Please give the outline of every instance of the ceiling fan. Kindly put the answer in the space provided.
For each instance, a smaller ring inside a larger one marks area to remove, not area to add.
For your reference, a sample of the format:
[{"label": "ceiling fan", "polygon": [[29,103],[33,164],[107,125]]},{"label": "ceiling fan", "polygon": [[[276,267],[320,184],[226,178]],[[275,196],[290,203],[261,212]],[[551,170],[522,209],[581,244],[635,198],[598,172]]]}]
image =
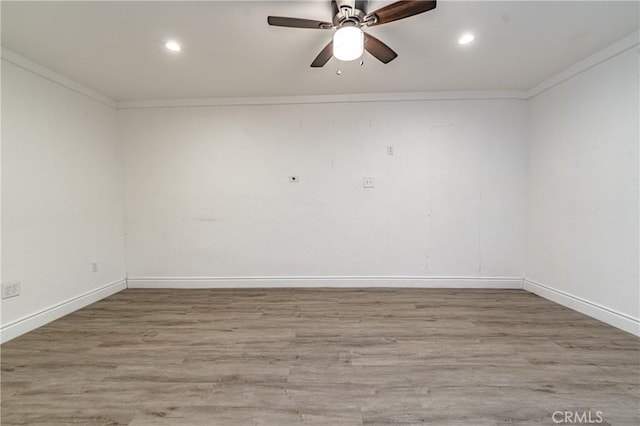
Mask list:
[{"label": "ceiling fan", "polygon": [[397,57],[397,53],[381,41],[373,36],[363,32],[363,28],[385,24],[426,12],[436,8],[436,0],[397,1],[367,14],[367,0],[332,0],[333,20],[329,22],[297,18],[274,16],[268,16],[268,24],[274,26],[311,29],[334,30],[333,38],[322,50],[311,64],[311,67],[323,67],[333,56],[342,61],[348,61],[360,58],[365,50],[385,64],[390,62]]}]

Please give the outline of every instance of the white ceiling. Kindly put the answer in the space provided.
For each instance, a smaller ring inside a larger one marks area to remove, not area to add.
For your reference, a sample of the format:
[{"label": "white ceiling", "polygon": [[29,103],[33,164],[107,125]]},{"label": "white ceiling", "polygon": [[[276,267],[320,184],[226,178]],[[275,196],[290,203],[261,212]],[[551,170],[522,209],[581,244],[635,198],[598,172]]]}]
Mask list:
[{"label": "white ceiling", "polygon": [[[370,29],[371,33],[396,50],[400,57],[386,66],[367,55],[363,68],[354,63],[345,63],[341,77],[336,75],[337,63],[334,58],[322,69],[312,69],[308,65],[331,38],[331,31],[269,27],[266,22],[267,14],[330,20],[330,8],[328,0],[322,1],[85,2],[1,2],[2,46],[116,100],[132,100],[244,96],[261,96],[465,90],[525,90],[639,28],[639,2],[631,1],[511,2],[468,2],[440,1],[435,11]],[[184,50],[178,54],[169,53],[162,44],[170,37],[181,42]],[[471,45],[459,46],[456,39],[465,30],[473,31],[478,37]],[[391,2],[370,1],[369,11]]]}]

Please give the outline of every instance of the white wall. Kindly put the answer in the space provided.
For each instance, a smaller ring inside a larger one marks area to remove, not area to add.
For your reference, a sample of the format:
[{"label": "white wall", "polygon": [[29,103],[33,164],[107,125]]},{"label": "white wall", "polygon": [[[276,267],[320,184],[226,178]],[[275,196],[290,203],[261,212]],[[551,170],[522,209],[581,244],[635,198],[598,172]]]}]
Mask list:
[{"label": "white wall", "polygon": [[[121,152],[117,136],[117,118],[115,109],[2,59],[2,254],[2,282],[21,281],[21,296],[1,301],[3,341],[67,312],[72,307],[94,299],[88,293],[104,295],[104,285],[120,281],[119,288],[124,288],[125,271],[123,250]],[[92,273],[93,261],[99,262],[99,272]]]},{"label": "white wall", "polygon": [[[144,277],[156,285],[158,278],[176,279],[202,277],[399,277],[523,277],[527,112],[525,100],[451,100],[439,101],[383,102],[130,109],[119,111],[124,153],[126,256],[130,285]],[[376,189],[362,189],[363,176],[375,177]],[[300,175],[300,183],[288,183],[288,175]],[[394,145],[395,155],[387,156],[386,145]]]},{"label": "white wall", "polygon": [[637,40],[635,46],[535,96],[530,102],[530,120],[531,136],[529,156],[527,227],[528,231],[526,277],[525,287],[638,334],[638,319],[640,315],[639,254],[639,185],[639,71]]},{"label": "white wall", "polygon": [[[76,83],[56,84],[60,78],[43,77],[2,60],[2,282],[21,280],[22,295],[2,302],[2,341],[124,287],[122,208],[125,212],[127,261],[132,286],[172,284],[213,286],[233,282],[249,285],[242,277],[346,277],[389,278],[380,283],[410,285],[412,279],[434,279],[434,285],[496,285],[499,277],[517,279],[525,274],[527,289],[636,333],[640,308],[638,251],[638,52],[636,46],[535,96],[530,100],[424,100],[162,108],[125,106],[121,111],[82,94]],[[376,189],[362,189],[362,176],[375,176]],[[124,207],[122,203],[121,163],[125,172]],[[301,183],[288,183],[288,175],[299,175]],[[90,272],[93,261],[101,263],[99,273]],[[388,144],[395,146],[395,156],[385,155]],[[529,254],[524,272],[524,246]],[[125,142],[122,156],[118,138]]]}]

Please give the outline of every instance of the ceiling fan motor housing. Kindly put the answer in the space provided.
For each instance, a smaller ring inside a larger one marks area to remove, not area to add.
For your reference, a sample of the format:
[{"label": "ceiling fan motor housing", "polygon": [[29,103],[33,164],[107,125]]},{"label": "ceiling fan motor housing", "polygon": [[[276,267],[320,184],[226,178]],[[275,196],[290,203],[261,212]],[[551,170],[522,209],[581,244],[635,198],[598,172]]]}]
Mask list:
[{"label": "ceiling fan motor housing", "polygon": [[332,22],[334,26],[338,27],[346,25],[361,26],[365,20],[367,0],[332,0],[331,5],[332,3],[333,17]]}]

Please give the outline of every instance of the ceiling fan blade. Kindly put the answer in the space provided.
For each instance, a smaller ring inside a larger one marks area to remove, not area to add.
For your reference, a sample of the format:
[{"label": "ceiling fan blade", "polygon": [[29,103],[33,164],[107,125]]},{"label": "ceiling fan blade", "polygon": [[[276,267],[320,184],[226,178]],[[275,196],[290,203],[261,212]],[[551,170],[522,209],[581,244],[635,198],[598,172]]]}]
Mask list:
[{"label": "ceiling fan blade", "polygon": [[402,19],[429,11],[436,8],[436,0],[415,0],[413,1],[398,1],[370,13],[365,17],[365,21],[368,21],[374,18],[373,22],[367,25],[371,26],[380,25]]},{"label": "ceiling fan blade", "polygon": [[371,35],[364,32],[364,49],[376,58],[382,62],[386,64],[390,62],[398,56],[396,52],[389,47],[378,39]]},{"label": "ceiling fan blade", "polygon": [[268,24],[274,26],[298,28],[321,29],[331,29],[333,24],[326,22],[306,19],[286,17],[272,16],[268,16]]},{"label": "ceiling fan blade", "polygon": [[333,41],[330,41],[322,50],[314,60],[311,65],[311,67],[322,67],[330,60],[333,55]]}]

